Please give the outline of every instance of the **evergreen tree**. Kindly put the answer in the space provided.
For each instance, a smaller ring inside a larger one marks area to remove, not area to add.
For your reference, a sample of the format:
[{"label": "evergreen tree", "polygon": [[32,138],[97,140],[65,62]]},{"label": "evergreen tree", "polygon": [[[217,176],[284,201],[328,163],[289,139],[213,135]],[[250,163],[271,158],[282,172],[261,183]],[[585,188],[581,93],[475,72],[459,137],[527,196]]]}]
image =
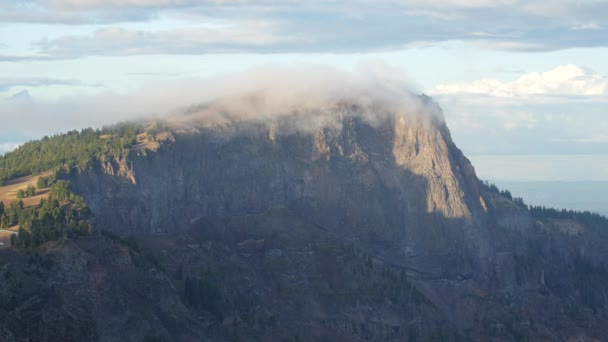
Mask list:
[{"label": "evergreen tree", "polygon": [[37,181],[36,186],[38,189],[42,189],[47,187],[46,181],[46,177],[39,177]]},{"label": "evergreen tree", "polygon": [[40,189],[46,188],[53,184],[56,179],[56,176],[54,175],[50,175],[52,176],[40,177],[38,178],[36,186],[39,190]]},{"label": "evergreen tree", "polygon": [[608,218],[605,217],[599,214],[586,211],[578,211],[562,209],[547,208],[543,206],[531,206],[529,208],[530,213],[534,218],[541,219],[568,219],[575,220],[592,228],[597,228],[604,232],[608,231]]},{"label": "evergreen tree", "polygon": [[27,197],[34,197],[35,195],[35,189],[33,185],[29,184],[26,190],[26,193]]},{"label": "evergreen tree", "polygon": [[13,201],[2,217],[2,225],[9,227],[18,224],[20,228],[16,236],[14,245],[19,248],[26,248],[35,247],[49,240],[57,240],[87,234],[91,231],[87,218],[89,213],[88,208],[81,197],[74,195],[69,189],[69,183],[65,181],[59,181],[52,186],[47,199],[42,199],[37,207],[24,208],[22,199]]},{"label": "evergreen tree", "polygon": [[512,200],[512,196],[509,190],[502,190],[504,191],[500,191],[500,194],[504,197],[510,200]]},{"label": "evergreen tree", "polygon": [[31,235],[28,231],[21,227],[20,227],[18,231],[18,238],[16,243],[17,247],[23,248],[27,248],[31,247]]}]

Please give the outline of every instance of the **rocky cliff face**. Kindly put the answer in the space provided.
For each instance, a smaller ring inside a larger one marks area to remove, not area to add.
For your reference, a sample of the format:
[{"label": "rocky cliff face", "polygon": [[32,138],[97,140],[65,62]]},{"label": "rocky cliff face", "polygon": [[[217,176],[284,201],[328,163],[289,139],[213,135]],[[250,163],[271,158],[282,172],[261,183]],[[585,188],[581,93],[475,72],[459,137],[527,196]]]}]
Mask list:
[{"label": "rocky cliff face", "polygon": [[178,135],[175,142],[154,153],[133,152],[123,159],[103,162],[90,172],[75,172],[71,179],[75,191],[84,195],[96,215],[96,227],[122,234],[151,234],[185,232],[199,221],[210,218],[260,213],[275,208],[286,207],[336,235],[352,241],[360,241],[393,262],[405,265],[418,264],[427,273],[438,275],[444,267],[444,259],[455,259],[472,269],[483,270],[489,262],[489,242],[484,205],[473,167],[454,144],[444,123],[435,118],[395,114],[379,122],[371,123],[357,116],[341,113],[332,125],[322,125],[307,133],[292,130],[302,118],[297,116],[278,119],[271,126],[261,123],[239,122],[202,129],[198,132]]},{"label": "rocky cliff face", "polygon": [[[69,177],[74,191],[84,197],[95,214],[95,227],[122,235],[162,237],[196,237],[198,243],[218,243],[244,258],[259,254],[268,257],[284,255],[287,246],[296,243],[298,254],[315,253],[312,248],[320,235],[338,244],[348,244],[368,256],[370,264],[402,274],[437,312],[428,315],[431,322],[449,321],[450,330],[443,335],[506,340],[524,337],[553,340],[566,336],[588,338],[601,336],[607,316],[605,291],[598,286],[586,292],[589,298],[605,298],[591,309],[584,303],[577,280],[571,278],[578,273],[575,262],[592,236],[578,235],[575,247],[567,245],[575,238],[541,230],[525,209],[480,187],[473,166],[455,145],[444,122],[437,116],[390,114],[376,120],[353,114],[357,108],[339,107],[329,121],[309,127],[307,115],[299,114],[275,118],[272,122],[240,121],[196,128],[177,134],[174,142],[165,144],[156,151],[135,150],[118,160],[102,161],[90,170],[73,172]],[[404,339],[404,312],[370,311],[369,319],[377,318],[384,323],[393,314],[395,329],[380,325],[378,334],[364,335],[373,324],[351,317],[362,313],[360,304],[352,303],[322,310],[317,322],[329,330],[359,339]],[[308,284],[314,272],[283,270],[294,273],[293,280]],[[305,269],[311,260],[291,254],[289,265]],[[594,255],[592,267],[605,263],[600,247],[593,247],[588,254]],[[421,336],[431,336],[438,326],[432,325],[415,330]],[[289,231],[295,228],[315,231],[316,235],[303,237]],[[285,235],[281,243],[275,241],[270,255],[268,242],[273,234]],[[253,283],[264,274],[266,266],[254,265],[260,269],[250,275]],[[296,321],[311,310],[289,313]],[[260,251],[245,241],[264,241]],[[272,296],[255,294],[256,300],[271,300]],[[310,289],[304,296],[315,298],[319,294]],[[334,294],[345,289],[331,285]],[[542,313],[541,306],[550,307],[549,314]],[[352,327],[358,324],[365,326],[362,331]],[[552,248],[563,245],[568,247],[559,251]],[[298,129],[305,120],[307,129]],[[555,259],[565,268],[553,265]],[[346,275],[337,282],[351,279]],[[290,325],[285,317],[282,324]]]}]

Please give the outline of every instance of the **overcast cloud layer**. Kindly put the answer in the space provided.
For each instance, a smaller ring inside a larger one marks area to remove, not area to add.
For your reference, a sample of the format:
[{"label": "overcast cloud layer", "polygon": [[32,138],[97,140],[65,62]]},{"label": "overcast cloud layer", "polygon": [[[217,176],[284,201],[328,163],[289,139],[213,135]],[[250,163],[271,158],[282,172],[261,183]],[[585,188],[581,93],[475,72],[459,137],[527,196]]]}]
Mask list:
[{"label": "overcast cloud layer", "polygon": [[[145,54],[199,54],[237,52],[272,53],[283,52],[332,52],[343,53],[401,49],[420,42],[463,41],[490,49],[524,51],[545,51],[579,47],[608,46],[608,0],[585,1],[555,0],[478,0],[472,1],[450,0],[360,0],[346,1],[318,0],[307,1],[239,0],[103,0],[3,0],[0,5],[0,22],[79,26],[73,32],[49,37],[42,36],[29,43],[29,50],[16,54],[0,53],[0,61],[31,60],[35,58],[62,59],[101,55],[115,56]],[[157,28],[127,24],[139,22],[160,22],[171,23]]]}]

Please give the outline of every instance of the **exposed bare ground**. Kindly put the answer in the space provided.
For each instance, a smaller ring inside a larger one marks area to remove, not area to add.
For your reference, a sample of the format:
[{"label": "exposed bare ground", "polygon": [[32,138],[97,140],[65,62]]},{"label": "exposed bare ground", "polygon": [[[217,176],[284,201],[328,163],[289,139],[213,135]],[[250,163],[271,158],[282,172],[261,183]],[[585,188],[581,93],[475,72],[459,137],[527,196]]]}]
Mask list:
[{"label": "exposed bare ground", "polygon": [[137,142],[131,149],[135,151],[151,150],[154,151],[160,146],[157,142],[147,140],[147,135],[146,133],[142,133],[137,136]]},{"label": "exposed bare ground", "polygon": [[137,140],[135,145],[130,148],[134,151],[142,151],[147,150],[156,151],[160,146],[160,142],[172,139],[172,136],[170,132],[163,131],[154,135],[153,141],[148,140],[148,133],[142,133],[137,136]]}]

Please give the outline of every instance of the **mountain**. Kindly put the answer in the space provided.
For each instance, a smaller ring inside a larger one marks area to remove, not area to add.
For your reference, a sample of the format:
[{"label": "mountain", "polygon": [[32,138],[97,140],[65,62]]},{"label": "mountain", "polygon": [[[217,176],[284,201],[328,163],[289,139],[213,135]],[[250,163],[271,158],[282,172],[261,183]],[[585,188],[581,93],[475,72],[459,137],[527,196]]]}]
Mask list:
[{"label": "mountain", "polygon": [[106,341],[275,340],[382,341],[471,340],[598,341],[608,336],[608,300],[605,285],[608,280],[608,225],[600,218],[592,222],[575,216],[543,216],[478,180],[470,162],[454,143],[436,104],[424,96],[420,113],[407,113],[379,107],[373,115],[355,104],[343,103],[261,119],[224,116],[210,123],[208,116],[197,116],[209,108],[192,108],[188,116],[170,121],[165,128],[144,132],[124,153],[103,154],[57,174],[90,206],[92,233],[88,236],[47,242],[32,250],[0,249],[0,295],[0,333],[14,340],[97,340]]},{"label": "mountain", "polygon": [[33,99],[32,98],[28,90],[24,89],[6,98],[6,100],[14,102],[18,102],[25,103],[29,102]]}]

